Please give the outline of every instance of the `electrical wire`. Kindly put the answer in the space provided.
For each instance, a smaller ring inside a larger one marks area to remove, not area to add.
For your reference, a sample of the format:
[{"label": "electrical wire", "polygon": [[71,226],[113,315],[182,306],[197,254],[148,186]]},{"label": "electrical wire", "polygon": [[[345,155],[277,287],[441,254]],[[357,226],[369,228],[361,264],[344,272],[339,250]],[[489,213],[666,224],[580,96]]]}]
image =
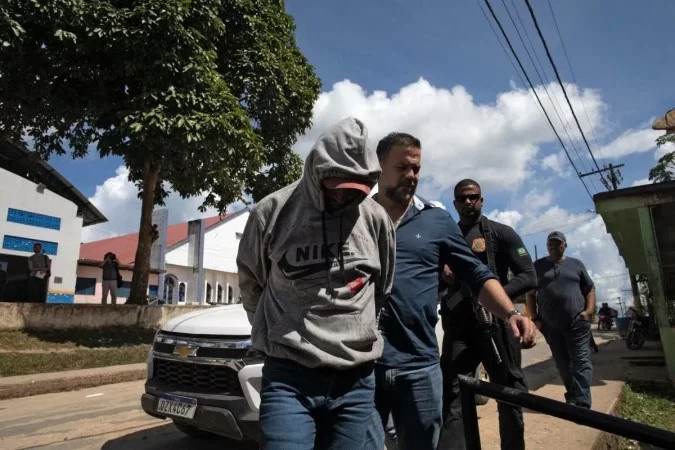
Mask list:
[{"label": "electrical wire", "polygon": [[[538,34],[546,52],[547,56],[556,76],[558,82],[562,90],[569,107],[574,118],[583,140],[587,148],[597,170],[601,170],[595,158],[581,126],[567,93],[559,73],[542,32],[533,9],[529,0],[524,0],[534,24]],[[602,173],[600,173],[600,177],[604,180]]]},{"label": "electrical wire", "polygon": [[574,82],[577,89],[577,94],[579,98],[591,131],[591,138],[600,155],[604,160],[604,156],[601,148],[598,144],[596,138],[595,139],[596,134],[588,113],[582,96],[579,90],[579,84],[577,80],[570,61],[556,17],[553,9],[550,0],[547,0],[549,8],[551,12],[554,24],[561,43],[562,48],[564,53]]},{"label": "electrical wire", "polygon": [[538,95],[535,88],[521,62],[511,43],[493,9],[489,1],[490,0],[484,0],[485,3],[498,26],[511,51],[526,79],[544,113],[545,117],[563,149],[569,161],[583,185],[590,198],[592,199],[592,195],[589,190],[580,173],[573,161],[563,141],[555,128]]},{"label": "electrical wire", "polygon": [[[475,0],[484,17],[493,32],[496,39],[499,43],[501,48],[512,67],[514,71],[519,78],[523,87],[527,90],[527,84],[521,73],[517,68],[505,47],[497,32],[482,6],[479,0]],[[537,104],[532,93],[528,90],[531,98],[535,104],[535,105],[544,119],[545,117],[542,110],[539,104]]]},{"label": "electrical wire", "polygon": [[596,280],[608,279],[621,277],[628,276],[630,276],[629,275],[628,271],[627,273],[611,275],[607,276],[599,277],[595,277],[593,278],[594,282]]},{"label": "electrical wire", "polygon": [[[552,95],[549,88],[550,81],[541,63],[524,24],[513,1],[511,3],[513,7],[525,34],[530,44],[541,69],[541,74],[532,56],[508,7],[505,0],[501,0],[502,3],[524,49],[541,83],[559,121],[577,157],[582,168],[586,172],[591,171],[587,167],[574,140],[570,134],[569,129],[571,128],[566,118],[564,120],[559,112],[563,110],[556,96]],[[594,192],[599,192],[592,179],[590,179]]]},{"label": "electrical wire", "polygon": [[538,234],[553,231],[558,231],[562,230],[571,226],[582,224],[587,222],[591,219],[583,219],[575,221],[572,222],[562,223],[558,226],[551,226],[548,228],[540,229],[523,234],[518,234],[522,237],[520,238]]}]

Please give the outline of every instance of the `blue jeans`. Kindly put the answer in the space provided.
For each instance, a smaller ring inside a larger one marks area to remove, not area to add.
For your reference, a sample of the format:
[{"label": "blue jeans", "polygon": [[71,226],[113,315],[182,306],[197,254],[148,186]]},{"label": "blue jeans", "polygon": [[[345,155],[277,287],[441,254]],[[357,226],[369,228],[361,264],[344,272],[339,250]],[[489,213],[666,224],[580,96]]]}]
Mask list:
[{"label": "blue jeans", "polygon": [[380,419],[378,431],[373,427],[369,428],[367,444],[375,448],[382,449],[384,445],[384,429],[389,421],[390,413],[393,418],[398,446],[402,450],[436,450],[442,424],[442,409],[443,381],[440,363],[425,367],[413,369],[392,369],[376,366],[375,371],[377,386],[375,400]]},{"label": "blue jeans", "polygon": [[367,431],[373,421],[374,413],[375,377],[372,364],[365,364],[349,370],[338,370],[327,368],[309,368],[289,360],[267,357],[263,369],[260,412],[260,449],[279,450],[309,450],[313,449],[350,450],[360,449],[366,439]]},{"label": "blue jeans", "polygon": [[567,329],[557,329],[545,325],[544,332],[545,338],[551,349],[556,366],[566,389],[565,398],[567,403],[586,408],[591,408],[592,366],[590,352],[591,326],[590,322],[584,320],[579,316]]}]

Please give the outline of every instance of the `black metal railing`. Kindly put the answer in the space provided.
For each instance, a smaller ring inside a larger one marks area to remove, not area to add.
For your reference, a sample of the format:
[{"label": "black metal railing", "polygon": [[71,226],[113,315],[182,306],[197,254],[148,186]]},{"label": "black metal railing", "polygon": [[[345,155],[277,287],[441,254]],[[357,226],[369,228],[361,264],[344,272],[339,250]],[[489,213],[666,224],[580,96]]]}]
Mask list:
[{"label": "black metal railing", "polygon": [[466,446],[467,450],[480,450],[481,446],[476,405],[474,399],[474,393],[516,406],[527,408],[534,411],[621,436],[666,449],[675,449],[675,433],[635,422],[622,418],[575,406],[525,392],[472,378],[459,374],[460,392]]}]

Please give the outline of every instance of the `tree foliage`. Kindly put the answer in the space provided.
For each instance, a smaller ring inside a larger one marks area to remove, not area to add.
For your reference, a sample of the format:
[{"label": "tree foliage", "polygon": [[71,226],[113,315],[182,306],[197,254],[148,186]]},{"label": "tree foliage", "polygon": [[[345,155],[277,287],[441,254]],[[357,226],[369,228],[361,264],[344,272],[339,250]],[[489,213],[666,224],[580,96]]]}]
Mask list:
[{"label": "tree foliage", "polygon": [[169,187],[183,197],[206,195],[202,208],[214,207],[221,211],[247,193],[255,200],[299,177],[301,164],[291,147],[297,136],[311,125],[312,106],[320,91],[320,82],[295,43],[293,19],[286,13],[282,0],[9,0],[0,11],[0,134],[15,140],[28,137],[40,157],[71,152],[74,157],[83,157],[94,147],[100,156],[121,155],[130,171],[130,179],[138,184],[142,205],[139,239],[130,299],[133,303],[144,300],[148,282],[152,208],[167,196]]},{"label": "tree foliage", "polygon": [[[658,183],[675,180],[675,151],[671,151],[662,156],[655,165],[649,172],[649,180]],[[662,135],[656,138],[656,145],[660,147],[667,144],[675,145],[675,133],[671,132]]]},{"label": "tree foliage", "polygon": [[[649,171],[649,180],[656,182],[662,182],[675,180],[675,151],[671,151],[662,156],[654,167]],[[656,141],[658,146],[666,145],[670,144],[675,146],[675,133],[667,133],[658,137]]]}]

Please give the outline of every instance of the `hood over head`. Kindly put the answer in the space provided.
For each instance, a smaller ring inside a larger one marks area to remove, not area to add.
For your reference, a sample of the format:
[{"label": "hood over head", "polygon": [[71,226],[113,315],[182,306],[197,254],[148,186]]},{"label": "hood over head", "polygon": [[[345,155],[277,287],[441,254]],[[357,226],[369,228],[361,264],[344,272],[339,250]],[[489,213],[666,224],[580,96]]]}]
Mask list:
[{"label": "hood over head", "polygon": [[322,183],[323,179],[331,179],[328,188],[332,189],[341,188],[347,188],[358,189],[367,194],[376,184],[381,171],[375,151],[368,144],[368,132],[364,123],[358,119],[350,117],[340,121],[321,135],[314,145],[305,161],[303,176],[301,182],[304,186],[305,191],[315,206],[321,211],[325,211]]}]

